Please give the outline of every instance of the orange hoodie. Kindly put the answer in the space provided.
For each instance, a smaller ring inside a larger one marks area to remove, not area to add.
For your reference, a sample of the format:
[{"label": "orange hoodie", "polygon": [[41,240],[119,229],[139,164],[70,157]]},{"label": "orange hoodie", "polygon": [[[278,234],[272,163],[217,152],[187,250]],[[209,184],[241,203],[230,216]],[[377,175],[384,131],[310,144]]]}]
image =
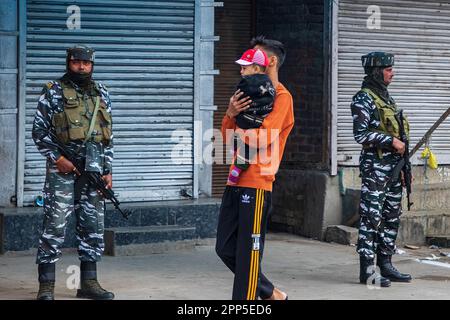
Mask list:
[{"label": "orange hoodie", "polygon": [[225,115],[223,119],[221,128],[223,139],[227,142],[227,146],[232,146],[232,139],[234,131],[240,135],[241,139],[251,147],[259,149],[258,150],[256,159],[250,159],[250,165],[247,170],[242,171],[239,177],[238,184],[233,186],[263,189],[267,191],[272,191],[272,185],[279,167],[283,154],[287,138],[294,125],[293,102],[292,97],[288,90],[280,83],[279,83],[276,89],[276,95],[272,111],[264,120],[260,128],[254,129],[243,130],[236,126],[235,120]]}]

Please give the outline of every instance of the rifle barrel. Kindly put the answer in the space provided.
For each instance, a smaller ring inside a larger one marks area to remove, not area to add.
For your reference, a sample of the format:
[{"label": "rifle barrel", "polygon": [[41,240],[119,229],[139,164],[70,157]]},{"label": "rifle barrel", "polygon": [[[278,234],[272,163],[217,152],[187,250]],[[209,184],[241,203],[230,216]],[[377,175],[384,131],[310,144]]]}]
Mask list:
[{"label": "rifle barrel", "polygon": [[424,143],[428,140],[431,135],[439,126],[450,114],[450,106],[440,117],[425,134],[414,147],[410,153],[409,155],[410,157],[414,155]]}]

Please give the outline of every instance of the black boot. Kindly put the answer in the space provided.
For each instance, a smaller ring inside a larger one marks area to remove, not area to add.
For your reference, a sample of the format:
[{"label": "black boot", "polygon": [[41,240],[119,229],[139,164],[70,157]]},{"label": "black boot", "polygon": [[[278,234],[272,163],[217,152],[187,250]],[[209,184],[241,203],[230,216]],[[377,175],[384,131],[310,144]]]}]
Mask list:
[{"label": "black boot", "polygon": [[55,273],[55,263],[50,263],[48,264],[38,264],[39,287],[39,291],[37,295],[37,300],[54,300]]},{"label": "black boot", "polygon": [[80,289],[77,290],[77,298],[84,298],[96,300],[110,300],[114,299],[114,294],[103,289],[97,281],[96,262],[81,262],[81,274]]},{"label": "black boot", "polygon": [[413,279],[412,278],[410,274],[404,274],[399,272],[392,264],[392,255],[389,255],[377,254],[377,264],[380,268],[380,272],[382,276],[389,279],[394,282],[409,282]]},{"label": "black boot", "polygon": [[369,277],[370,279],[371,285],[375,285],[379,284],[382,287],[389,287],[391,283],[389,279],[383,277],[375,272],[374,260],[372,259],[368,259],[362,256],[360,256],[360,283],[364,284],[368,284]]}]

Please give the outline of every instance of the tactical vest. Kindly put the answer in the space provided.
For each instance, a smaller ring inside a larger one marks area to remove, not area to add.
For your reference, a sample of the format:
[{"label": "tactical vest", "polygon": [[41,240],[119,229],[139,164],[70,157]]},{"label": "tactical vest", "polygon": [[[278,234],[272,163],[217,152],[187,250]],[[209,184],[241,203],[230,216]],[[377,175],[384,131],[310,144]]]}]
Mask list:
[{"label": "tactical vest", "polygon": [[[63,100],[64,108],[63,112],[58,113],[53,116],[53,125],[55,129],[57,137],[64,143],[68,143],[69,141],[80,140],[84,141],[88,133],[93,113],[95,108],[95,104],[97,96],[88,95],[84,95],[78,92],[71,86],[65,82],[61,82],[61,86],[63,90]],[[101,96],[97,89],[96,91],[100,97],[100,101],[95,123],[94,129],[91,135],[91,139],[96,142],[100,142],[109,143],[112,133],[112,126],[111,115],[107,111],[107,107]]]},{"label": "tactical vest", "polygon": [[[379,115],[380,124],[379,128],[370,128],[370,131],[382,133],[395,137],[400,139],[400,129],[399,124],[395,117],[398,112],[397,108],[395,103],[391,104],[388,104],[371,90],[367,88],[363,88],[362,91],[370,95],[374,101],[376,107]],[[406,133],[409,139],[409,132],[410,128],[409,123],[406,116],[403,116],[403,125]]]},{"label": "tactical vest", "polygon": [[[395,116],[398,112],[396,103],[388,104],[376,94],[368,88],[360,89],[369,95],[373,100],[377,109],[380,125],[378,128],[370,128],[369,130],[373,132],[377,132],[385,134],[400,139],[400,127],[397,120]],[[409,140],[409,123],[407,117],[403,114],[403,125],[405,132]],[[383,158],[383,151],[380,147],[376,147],[379,159]],[[374,147],[363,145],[363,149],[370,149]]]}]

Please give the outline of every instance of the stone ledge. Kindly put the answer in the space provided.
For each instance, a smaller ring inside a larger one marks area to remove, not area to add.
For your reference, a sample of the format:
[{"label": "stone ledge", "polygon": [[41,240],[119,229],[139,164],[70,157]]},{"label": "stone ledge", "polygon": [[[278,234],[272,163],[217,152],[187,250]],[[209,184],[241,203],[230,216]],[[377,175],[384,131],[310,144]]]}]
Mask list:
[{"label": "stone ledge", "polygon": [[358,229],[351,227],[340,225],[332,225],[327,227],[325,234],[325,242],[332,242],[341,244],[345,245],[356,244],[358,239]]},{"label": "stone ledge", "polygon": [[[108,203],[105,218],[105,228],[110,228],[119,227],[177,225],[187,227],[194,227],[196,231],[196,236],[200,238],[208,238],[215,237],[218,219],[218,215],[220,206],[220,199],[212,198],[206,199],[171,201],[160,201],[153,203],[123,203],[122,208],[132,210],[132,215],[127,221]],[[9,251],[22,251],[37,247],[39,236],[43,221],[43,208],[29,207],[24,208],[0,208],[0,254]],[[68,219],[66,238],[62,248],[71,248],[76,246],[75,229],[75,220],[73,214]]]}]

